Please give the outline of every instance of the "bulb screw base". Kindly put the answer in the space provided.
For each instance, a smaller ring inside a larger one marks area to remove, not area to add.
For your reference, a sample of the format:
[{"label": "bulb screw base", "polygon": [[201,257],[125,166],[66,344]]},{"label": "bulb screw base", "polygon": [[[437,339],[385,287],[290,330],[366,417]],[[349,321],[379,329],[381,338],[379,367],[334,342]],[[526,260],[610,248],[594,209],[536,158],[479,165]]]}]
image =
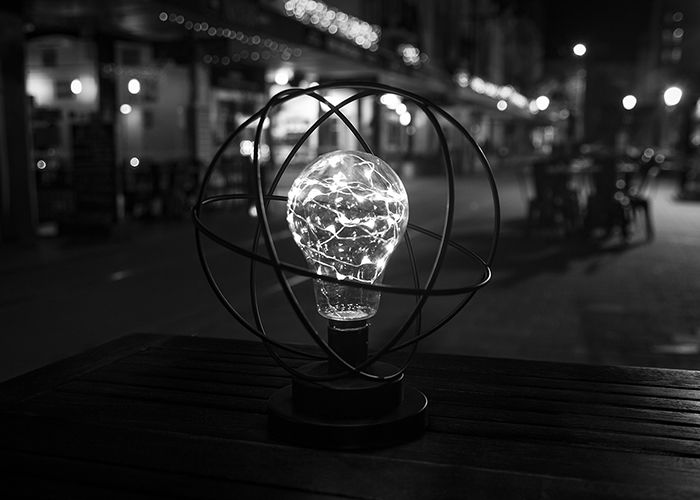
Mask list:
[{"label": "bulb screw base", "polygon": [[[330,320],[328,328],[328,344],[339,356],[349,364],[355,367],[367,359],[368,349],[368,325],[365,320],[353,321],[338,321]],[[331,357],[328,362],[328,373],[335,374],[348,371],[346,367]]]}]

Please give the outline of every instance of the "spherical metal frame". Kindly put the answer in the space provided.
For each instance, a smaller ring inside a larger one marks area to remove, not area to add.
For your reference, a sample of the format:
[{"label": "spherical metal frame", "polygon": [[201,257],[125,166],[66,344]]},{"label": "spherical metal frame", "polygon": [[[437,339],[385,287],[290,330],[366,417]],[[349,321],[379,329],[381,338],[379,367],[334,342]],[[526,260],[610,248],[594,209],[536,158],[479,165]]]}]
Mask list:
[{"label": "spherical metal frame", "polygon": [[[400,377],[408,365],[419,341],[433,334],[458,314],[481,288],[488,283],[500,233],[500,204],[494,174],[485,155],[471,134],[451,115],[427,99],[404,89],[375,82],[337,81],[316,85],[305,89],[291,88],[277,93],[259,110],[235,129],[220,146],[212,158],[201,181],[197,199],[192,211],[198,256],[207,280],[218,299],[235,319],[250,332],[262,340],[268,351],[278,364],[294,377],[317,382],[329,381],[352,375],[382,383],[388,383]],[[441,149],[448,189],[442,235],[410,223],[404,237],[411,267],[414,284],[413,288],[343,281],[333,277],[318,275],[308,269],[280,261],[267,217],[267,208],[272,201],[286,202],[288,197],[273,194],[296,153],[315,130],[334,114],[344,123],[366,152],[373,154],[372,150],[356,128],[342,112],[342,108],[363,98],[381,95],[387,93],[396,94],[411,102],[423,111],[436,132]],[[417,297],[414,308],[390,340],[359,365],[353,366],[340,357],[318,333],[306,315],[296,297],[285,273],[351,286]],[[484,259],[471,250],[450,240],[454,215],[455,173],[445,134],[437,118],[436,113],[454,127],[473,147],[488,178],[493,204],[494,225],[488,256]],[[312,97],[330,109],[317,119],[295,144],[278,170],[267,191],[264,192],[259,153],[264,121],[275,106],[302,96]],[[256,262],[273,266],[279,283],[298,319],[314,341],[327,356],[315,355],[270,338],[265,330],[258,305],[255,275]],[[236,193],[205,197],[205,192],[212,174],[223,153],[237,136],[257,120],[253,148],[252,169],[255,176],[255,193]],[[255,324],[252,324],[233,307],[222,291],[213,275],[202,245],[202,235],[221,246],[251,260],[250,277],[250,297]],[[249,250],[218,235],[201,220],[200,213],[203,206],[236,199],[254,200],[258,216],[258,223],[252,245]],[[447,252],[448,246],[469,257],[483,269],[481,279],[474,283],[459,287],[436,289],[435,285]],[[420,287],[409,231],[415,231],[440,241],[439,248],[424,287]],[[345,368],[348,372],[321,376],[310,376],[294,368],[284,361],[273,347],[311,359],[333,359]],[[421,311],[430,296],[451,296],[464,295],[460,302],[434,325],[423,332],[421,326]],[[377,376],[367,372],[366,368],[385,355],[411,346],[411,351],[402,366],[389,376]],[[317,92],[329,89],[349,89],[356,92],[335,106]],[[410,339],[401,341],[412,324],[415,324],[415,335]],[[269,256],[257,252],[261,236]]]}]

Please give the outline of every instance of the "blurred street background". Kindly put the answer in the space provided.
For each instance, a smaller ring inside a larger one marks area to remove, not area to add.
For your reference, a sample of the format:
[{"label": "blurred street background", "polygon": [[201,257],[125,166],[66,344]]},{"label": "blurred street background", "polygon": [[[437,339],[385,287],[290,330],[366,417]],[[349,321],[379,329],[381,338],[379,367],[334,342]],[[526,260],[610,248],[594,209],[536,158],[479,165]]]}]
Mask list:
[{"label": "blurred street background", "polygon": [[[206,186],[206,196],[251,193],[255,171],[254,156],[267,186],[304,133],[327,111],[355,93],[352,87],[323,88],[331,82],[354,80],[399,87],[429,99],[457,119],[482,148],[495,174],[502,209],[501,234],[491,280],[454,320],[420,344],[426,351],[592,363],[700,369],[700,3],[692,0],[589,1],[582,10],[556,0],[339,0],[327,3],[313,0],[88,1],[5,1],[0,16],[0,381],[132,332],[250,338],[213,295],[198,260],[190,211],[207,166],[221,144],[274,95],[286,89],[322,86],[317,99],[305,95],[274,107],[260,125],[262,131],[256,152],[255,121],[233,138],[221,155]],[[438,134],[420,105],[405,96],[382,90],[341,108],[375,153],[394,167],[408,190],[412,223],[440,232],[446,204],[446,170]],[[454,168],[456,191],[453,240],[486,257],[493,234],[494,208],[487,174],[474,147],[446,120],[440,119]],[[320,155],[333,150],[362,150],[361,144],[338,116],[332,114],[295,152],[275,192],[283,197],[300,169]],[[257,291],[266,328],[283,341],[304,342],[304,336],[273,273],[257,268]],[[206,240],[203,247],[228,299],[250,315],[249,263]],[[249,201],[222,202],[203,211],[203,219],[232,242],[249,249],[259,220]],[[385,294],[372,327],[372,344],[378,346],[403,318],[414,300]],[[447,256],[438,286],[459,286],[479,280],[480,267],[456,252]],[[272,233],[285,260],[303,262],[284,221],[284,203],[270,204]],[[403,244],[390,261],[385,283],[408,285],[409,259]],[[417,265],[424,279],[435,255],[435,242],[414,232]],[[423,324],[434,325],[455,304],[447,298],[432,298],[424,310]],[[306,310],[318,327],[309,279],[288,275]]]}]

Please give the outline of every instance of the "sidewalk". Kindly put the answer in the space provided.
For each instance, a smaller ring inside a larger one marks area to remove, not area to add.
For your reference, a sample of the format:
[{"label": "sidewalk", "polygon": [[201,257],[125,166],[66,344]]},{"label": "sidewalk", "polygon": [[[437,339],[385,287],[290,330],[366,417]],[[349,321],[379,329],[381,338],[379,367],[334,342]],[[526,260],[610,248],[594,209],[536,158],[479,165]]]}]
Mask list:
[{"label": "sidewalk", "polygon": [[[623,245],[615,238],[601,246],[561,238],[548,232],[536,232],[527,240],[523,235],[527,195],[512,170],[497,172],[503,212],[503,230],[492,281],[453,322],[421,345],[421,350],[479,355],[593,363],[700,368],[700,203],[675,201],[675,183],[661,179],[652,204],[657,237],[653,242]],[[183,221],[131,225],[108,241],[74,242],[61,239],[43,240],[31,250],[0,246],[0,381],[128,333],[138,331],[224,337],[234,335],[233,320],[213,296],[197,260],[191,222]],[[414,179],[430,198],[442,188],[436,179]],[[476,232],[489,210],[474,199],[473,227]],[[486,185],[483,177],[460,178],[458,182],[466,182]],[[251,224],[242,211],[238,224]],[[247,287],[247,278],[242,278],[240,287]],[[237,338],[252,338],[241,331]]]},{"label": "sidewalk", "polygon": [[652,211],[657,237],[650,243],[634,237],[628,246],[615,236],[601,245],[566,239],[543,232],[533,234],[529,239],[523,238],[525,205],[519,184],[505,174],[500,174],[499,185],[503,206],[503,233],[495,265],[493,282],[474,299],[458,328],[472,331],[468,338],[445,335],[455,349],[474,354],[606,364],[619,364],[700,369],[700,203],[677,201],[675,180],[661,178],[652,200]]}]

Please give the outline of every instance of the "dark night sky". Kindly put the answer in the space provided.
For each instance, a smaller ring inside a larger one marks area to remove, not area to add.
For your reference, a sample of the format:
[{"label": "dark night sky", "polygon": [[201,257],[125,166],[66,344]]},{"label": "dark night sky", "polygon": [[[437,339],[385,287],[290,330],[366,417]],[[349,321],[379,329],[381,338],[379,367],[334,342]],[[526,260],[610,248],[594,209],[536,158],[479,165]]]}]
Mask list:
[{"label": "dark night sky", "polygon": [[567,0],[515,0],[516,7],[523,13],[530,11],[540,19],[545,44],[546,56],[550,58],[568,56],[574,43],[580,41],[586,44],[589,50],[587,56],[592,59],[611,60],[627,60],[634,59],[640,42],[648,31],[651,20],[652,0],[580,0],[576,2]]}]

